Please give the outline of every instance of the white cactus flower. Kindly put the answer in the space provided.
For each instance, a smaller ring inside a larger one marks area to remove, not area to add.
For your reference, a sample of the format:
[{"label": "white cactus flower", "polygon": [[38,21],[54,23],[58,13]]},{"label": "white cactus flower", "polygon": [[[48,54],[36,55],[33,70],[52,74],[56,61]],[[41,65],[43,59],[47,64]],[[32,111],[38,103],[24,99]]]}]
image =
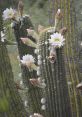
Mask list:
[{"label": "white cactus flower", "polygon": [[35,62],[35,61],[32,55],[28,54],[24,56],[23,56],[21,61],[20,59],[21,64],[27,67],[28,67],[29,71],[35,70],[36,71],[37,71],[37,67],[34,62]]},{"label": "white cactus flower", "polygon": [[25,64],[30,63],[34,63],[35,61],[32,55],[26,54],[28,55],[24,55],[22,58],[21,63],[25,65]]},{"label": "white cactus flower", "polygon": [[42,105],[41,109],[44,110],[46,110],[46,106],[44,105]]},{"label": "white cactus flower", "polygon": [[42,104],[45,104],[46,103],[46,99],[44,98],[42,98],[41,101]]},{"label": "white cactus flower", "polygon": [[16,12],[17,11],[11,8],[10,9],[6,8],[7,9],[3,11],[3,20],[12,19],[14,16],[15,18]]},{"label": "white cactus flower", "polygon": [[64,39],[63,35],[62,35],[59,33],[54,33],[51,35],[51,39],[49,39],[50,44],[55,47],[58,48],[59,48],[64,45],[64,43],[65,39]]}]

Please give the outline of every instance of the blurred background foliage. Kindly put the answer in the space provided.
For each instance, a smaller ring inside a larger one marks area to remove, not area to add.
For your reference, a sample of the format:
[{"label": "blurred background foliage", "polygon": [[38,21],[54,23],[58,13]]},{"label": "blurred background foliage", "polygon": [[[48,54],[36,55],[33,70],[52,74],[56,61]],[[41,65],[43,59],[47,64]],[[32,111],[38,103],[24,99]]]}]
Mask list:
[{"label": "blurred background foliage", "polygon": [[47,26],[48,24],[49,26],[49,11],[48,13],[49,9],[49,1],[47,0],[24,0],[25,6],[25,13],[30,15],[30,16],[32,20],[33,24],[35,24],[35,27],[40,24],[43,25]]}]

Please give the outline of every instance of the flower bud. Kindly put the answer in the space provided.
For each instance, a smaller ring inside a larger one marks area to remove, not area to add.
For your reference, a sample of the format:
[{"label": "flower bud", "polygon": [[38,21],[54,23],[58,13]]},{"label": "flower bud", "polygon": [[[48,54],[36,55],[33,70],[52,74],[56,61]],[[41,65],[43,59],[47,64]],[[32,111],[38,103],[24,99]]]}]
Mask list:
[{"label": "flower bud", "polygon": [[60,9],[59,8],[55,16],[55,19],[61,20],[63,16],[63,15]]}]

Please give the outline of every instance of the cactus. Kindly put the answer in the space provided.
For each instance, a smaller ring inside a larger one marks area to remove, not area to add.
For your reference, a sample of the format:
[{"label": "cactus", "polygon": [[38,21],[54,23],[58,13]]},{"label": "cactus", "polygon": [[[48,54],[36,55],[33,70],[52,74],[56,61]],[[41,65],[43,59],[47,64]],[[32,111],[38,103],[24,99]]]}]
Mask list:
[{"label": "cactus", "polygon": [[[50,52],[49,47],[48,39],[49,39],[51,34],[46,31],[41,34],[39,43],[40,47],[39,45],[39,51],[40,49],[39,56],[40,54],[42,58],[41,73],[41,77],[45,79],[46,84],[46,88],[45,97],[47,101],[46,102],[46,103],[48,114],[50,117],[56,116],[57,117],[66,117],[64,116],[69,117],[69,116],[71,117],[71,113],[70,106],[69,98],[68,89],[66,81],[65,72],[64,57],[64,53],[63,48],[61,49],[56,49],[56,59],[55,63],[51,63],[48,58]],[[47,40],[47,45],[46,43]]]},{"label": "cactus", "polygon": [[[24,85],[24,86],[28,88],[27,97],[27,99],[29,103],[28,106],[29,104],[29,109],[30,113],[34,113],[34,112],[38,113],[43,113],[45,116],[45,114],[46,113],[42,112],[41,107],[41,106],[40,102],[43,95],[43,91],[44,92],[42,88],[35,86],[34,87],[30,81],[30,79],[35,78],[37,81],[38,76],[37,78],[37,74],[36,71],[32,70],[34,71],[29,71],[29,70],[26,66],[22,65],[21,66],[22,74]],[[22,40],[25,38],[23,37],[27,37],[27,41],[28,39],[30,45],[31,42],[34,43],[37,41],[35,39],[30,36],[28,36],[28,34],[26,30],[26,29],[30,29],[29,28],[34,26],[32,24],[29,17],[26,16],[21,18],[23,19],[22,25],[20,28],[20,22],[16,24],[16,22],[14,26],[14,31],[16,39],[18,46],[19,53],[20,59],[21,60],[24,55],[29,54],[33,55],[35,58],[35,60],[37,60],[36,55],[34,53],[35,48],[36,44],[35,47],[32,43],[33,47],[25,45]]]},{"label": "cactus", "polygon": [[[4,43],[2,42],[1,41],[1,32],[2,28],[1,25],[2,25],[0,22],[0,115],[2,117],[9,117],[13,116],[11,117],[26,116],[24,117],[28,116],[24,108],[24,106],[19,94],[16,88],[14,81],[12,70],[10,63],[10,60],[8,54],[7,49]],[[2,18],[1,14],[2,16],[1,10],[0,12],[0,21],[1,23],[2,22]]]},{"label": "cactus", "polygon": [[64,2],[62,2],[62,6],[64,9],[64,13],[65,17],[63,23],[64,21],[65,26],[66,24],[69,30],[66,41],[66,45],[64,51],[65,49],[64,53],[66,58],[65,66],[66,64],[66,69],[70,71],[66,72],[67,82],[71,82],[73,84],[69,85],[68,85],[70,97],[70,102],[72,114],[72,116],[79,117],[81,117],[82,113],[80,109],[82,108],[82,100],[80,95],[76,89],[76,86],[80,81],[79,73],[78,68],[78,57],[77,55],[78,53],[76,45],[77,41],[76,34],[77,34],[76,30],[75,17],[74,4],[74,0],[70,1],[71,0],[64,0]]},{"label": "cactus", "polygon": [[[63,15],[61,13],[60,9],[58,10],[56,15],[55,16],[55,26],[48,28],[39,27],[38,34],[33,30],[33,26],[29,18],[29,17],[21,15],[20,21],[14,21],[14,26],[13,26],[16,39],[18,46],[18,47],[20,58],[22,73],[24,85],[29,88],[28,89],[27,96],[27,100],[29,101],[30,113],[35,114],[31,116],[35,116],[54,117],[81,117],[81,113],[82,101],[81,97],[78,91],[76,91],[76,86],[79,82],[80,81],[78,69],[78,64],[75,60],[77,53],[77,51],[73,49],[76,46],[74,45],[77,41],[75,37],[76,32],[75,31],[75,24],[74,20],[75,14],[73,14],[73,6],[71,7],[73,0],[72,1],[68,0],[60,0],[56,3],[55,1],[55,6],[60,7],[63,9],[64,13],[64,17],[62,21],[62,24],[68,26],[66,27],[70,30],[66,36],[66,40],[65,47],[61,47],[64,43],[64,39],[62,35],[64,35],[66,28],[59,30],[61,25],[61,24],[58,23],[60,22]],[[56,42],[60,39],[58,37],[54,38],[53,37],[53,36],[57,36],[59,35],[61,39],[59,44]],[[36,61],[34,62],[32,56],[34,56]],[[29,57],[31,57],[33,61],[31,61]],[[35,51],[37,55],[35,55],[34,50],[35,48]],[[53,21],[50,23],[53,23],[54,19]]]}]

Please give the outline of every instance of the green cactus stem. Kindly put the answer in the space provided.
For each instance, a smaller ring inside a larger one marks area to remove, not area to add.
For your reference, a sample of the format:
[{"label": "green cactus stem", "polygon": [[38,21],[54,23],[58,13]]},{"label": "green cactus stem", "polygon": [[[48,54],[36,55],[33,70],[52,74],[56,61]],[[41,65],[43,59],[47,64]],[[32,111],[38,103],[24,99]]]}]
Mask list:
[{"label": "green cactus stem", "polygon": [[[23,117],[23,116],[25,117],[29,116],[28,115],[25,110],[23,103],[18,92],[14,82],[14,79],[11,66],[10,64],[10,60],[8,54],[7,49],[3,42],[1,42],[1,34],[0,37],[0,116],[3,117],[20,117],[18,116]],[[2,18],[1,14],[2,14],[0,10],[0,21],[1,23],[2,22]],[[0,23],[0,32],[2,29],[1,25],[3,24]]]},{"label": "green cactus stem", "polygon": [[[43,92],[44,92],[42,88],[36,87],[35,87],[31,84],[30,79],[34,78],[36,79],[38,78],[37,73],[37,72],[33,70],[34,71],[29,71],[29,69],[27,67],[23,66],[21,66],[23,81],[25,86],[28,87],[27,98],[27,99],[29,103],[29,107],[30,113],[39,113],[43,115],[45,115],[45,111],[44,113],[41,109],[41,99],[43,96]],[[36,61],[37,61],[37,58],[34,52],[35,48],[29,46],[24,44],[21,40],[20,38],[25,37],[26,39],[26,37],[30,39],[32,42],[36,43],[36,41],[33,37],[32,39],[32,36],[28,36],[26,28],[27,29],[29,29],[31,27],[32,30],[33,26],[29,17],[25,16],[26,17],[22,17],[23,22],[21,23],[23,24],[20,28],[20,22],[16,23],[15,22],[14,31],[15,35],[18,46],[19,54],[21,60],[23,56],[27,54],[30,54],[34,56]],[[35,63],[37,66],[36,62]]]}]

